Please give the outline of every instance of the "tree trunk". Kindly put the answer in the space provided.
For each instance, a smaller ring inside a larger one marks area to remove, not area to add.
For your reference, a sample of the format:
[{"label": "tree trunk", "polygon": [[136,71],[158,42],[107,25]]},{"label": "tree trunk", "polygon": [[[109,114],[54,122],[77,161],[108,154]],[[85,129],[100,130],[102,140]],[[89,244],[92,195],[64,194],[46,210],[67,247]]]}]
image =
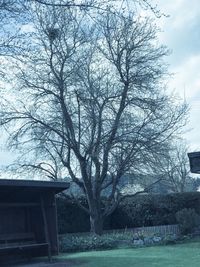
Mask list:
[{"label": "tree trunk", "polygon": [[98,235],[102,235],[103,231],[103,219],[101,215],[96,211],[95,214],[91,214],[90,217],[90,222],[91,232],[96,234]]}]

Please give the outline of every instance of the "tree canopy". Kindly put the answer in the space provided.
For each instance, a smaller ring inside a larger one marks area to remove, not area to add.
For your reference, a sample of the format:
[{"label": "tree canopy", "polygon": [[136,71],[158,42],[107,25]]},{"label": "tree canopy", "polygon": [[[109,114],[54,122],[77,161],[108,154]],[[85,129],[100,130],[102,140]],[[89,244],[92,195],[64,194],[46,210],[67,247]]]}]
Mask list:
[{"label": "tree canopy", "polygon": [[[118,11],[108,6],[103,12],[86,13],[76,8],[72,8],[56,5],[40,5],[42,1],[34,1],[39,2],[31,6],[32,21],[29,26],[31,30],[19,39],[23,48],[23,53],[16,54],[9,62],[13,72],[8,74],[12,79],[11,91],[14,101],[5,98],[1,99],[1,126],[10,129],[10,147],[22,149],[25,153],[20,165],[26,170],[41,171],[50,178],[56,180],[69,176],[72,183],[79,187],[87,199],[87,206],[81,207],[90,214],[91,230],[96,233],[101,233],[104,218],[116,208],[121,196],[119,184],[126,174],[136,172],[145,168],[147,160],[164,149],[167,141],[184,125],[184,120],[187,107],[179,103],[167,93],[163,80],[168,71],[163,59],[168,53],[166,47],[159,45],[157,41],[157,28],[150,18],[138,16],[135,10]],[[107,202],[102,200],[107,191]]]}]

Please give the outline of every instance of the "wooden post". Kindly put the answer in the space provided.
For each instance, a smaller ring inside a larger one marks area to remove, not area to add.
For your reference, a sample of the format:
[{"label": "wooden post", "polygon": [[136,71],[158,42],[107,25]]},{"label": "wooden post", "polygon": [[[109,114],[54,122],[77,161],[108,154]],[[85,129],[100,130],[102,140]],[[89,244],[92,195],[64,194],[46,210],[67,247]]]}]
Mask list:
[{"label": "wooden post", "polygon": [[48,256],[50,263],[52,260],[51,253],[50,240],[49,236],[48,225],[46,215],[44,203],[44,200],[42,196],[40,196],[41,207],[43,220],[44,224],[45,240],[47,242],[48,246]]}]

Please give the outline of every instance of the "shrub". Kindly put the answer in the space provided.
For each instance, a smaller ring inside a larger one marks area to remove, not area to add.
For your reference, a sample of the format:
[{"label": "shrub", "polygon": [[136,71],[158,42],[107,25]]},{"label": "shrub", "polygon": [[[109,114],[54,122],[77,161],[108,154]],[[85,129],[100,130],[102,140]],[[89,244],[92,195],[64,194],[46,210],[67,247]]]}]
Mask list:
[{"label": "shrub", "polygon": [[171,245],[176,244],[179,240],[180,237],[177,236],[173,234],[168,234],[164,236],[162,244],[165,245]]},{"label": "shrub", "polygon": [[[59,197],[61,198],[56,198],[57,205],[58,225],[58,232],[61,234],[67,233],[82,232],[89,232],[90,230],[90,222],[88,214],[87,214],[75,203],[69,198],[68,199]],[[86,204],[84,203],[83,203],[81,204]]]},{"label": "shrub", "polygon": [[178,211],[185,208],[194,208],[197,213],[200,213],[200,192],[186,192],[184,193],[174,193],[165,195],[155,194],[151,194],[139,195],[135,197],[128,197],[124,199],[122,203],[121,203],[111,216],[111,223],[110,228],[113,229],[140,227],[147,226],[163,225],[176,224],[177,222],[175,214]]},{"label": "shrub", "polygon": [[87,234],[77,235],[62,235],[60,238],[60,251],[63,252],[69,252],[94,250],[109,249],[117,248],[121,244],[126,240],[126,243],[131,243],[132,240],[131,233],[112,233],[108,234],[105,234],[101,236],[99,236],[91,234],[85,235]]},{"label": "shrub", "polygon": [[[184,208],[191,209],[195,209],[196,212],[200,214],[200,192],[187,192],[185,193],[175,193],[166,195],[152,194],[138,195],[134,197],[128,197],[124,199],[113,213],[108,217],[104,223],[104,229],[110,230],[111,229],[119,229],[149,226],[175,224],[177,224],[176,213]],[[73,200],[69,197],[68,199],[58,198],[57,200],[59,233],[62,234],[66,233],[85,232],[90,232],[90,222],[88,214],[81,210]],[[86,202],[83,198],[81,204],[87,206]]]},{"label": "shrub", "polygon": [[185,208],[176,213],[176,218],[178,223],[179,223],[182,234],[188,234],[192,232],[195,227],[199,225],[200,219],[199,215],[196,213],[194,209],[188,208],[189,209]]},{"label": "shrub", "polygon": [[108,233],[101,236],[93,235],[89,233],[79,234],[67,234],[60,236],[59,241],[60,251],[64,253],[69,252],[88,251],[95,250],[99,250],[112,249],[124,247],[129,247],[133,248],[133,247],[162,245],[171,244],[175,244],[179,238],[175,235],[169,235],[161,236],[158,234],[150,233],[152,234],[145,233],[141,231],[141,232],[134,234],[131,232],[125,231],[118,233]]}]

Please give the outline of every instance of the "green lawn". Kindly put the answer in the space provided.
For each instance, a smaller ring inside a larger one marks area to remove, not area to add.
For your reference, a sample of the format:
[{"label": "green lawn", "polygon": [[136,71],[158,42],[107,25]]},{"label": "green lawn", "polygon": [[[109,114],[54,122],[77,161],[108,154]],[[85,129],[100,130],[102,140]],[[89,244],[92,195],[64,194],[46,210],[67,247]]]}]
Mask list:
[{"label": "green lawn", "polygon": [[143,248],[131,249],[121,249],[102,251],[97,251],[87,252],[68,254],[63,254],[59,257],[63,259],[68,259],[76,264],[72,266],[91,267],[200,267],[200,245],[199,241],[194,243],[188,243],[170,246],[160,246]]}]

